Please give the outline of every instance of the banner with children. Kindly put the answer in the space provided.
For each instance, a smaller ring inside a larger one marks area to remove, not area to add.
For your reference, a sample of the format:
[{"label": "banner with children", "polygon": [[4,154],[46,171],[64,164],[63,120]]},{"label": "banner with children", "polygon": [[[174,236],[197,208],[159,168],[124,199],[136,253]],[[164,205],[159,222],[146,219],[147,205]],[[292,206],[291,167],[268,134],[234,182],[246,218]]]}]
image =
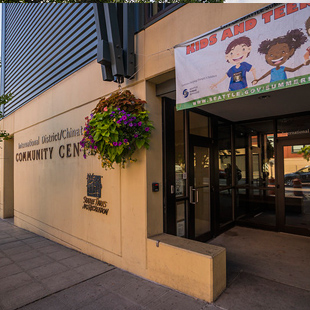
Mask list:
[{"label": "banner with children", "polygon": [[239,21],[222,29],[214,31],[175,46],[176,86],[177,110],[193,107],[251,95],[257,95],[276,90],[303,85],[310,83],[310,4],[300,3],[292,3],[276,6],[265,10],[261,13]]}]

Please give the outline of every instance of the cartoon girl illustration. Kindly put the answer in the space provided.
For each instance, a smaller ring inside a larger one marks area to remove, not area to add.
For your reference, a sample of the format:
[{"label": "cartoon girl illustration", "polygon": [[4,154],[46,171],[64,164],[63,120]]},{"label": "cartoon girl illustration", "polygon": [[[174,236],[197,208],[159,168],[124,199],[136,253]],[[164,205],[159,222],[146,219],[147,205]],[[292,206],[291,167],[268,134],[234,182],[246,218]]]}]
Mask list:
[{"label": "cartoon girl illustration", "polygon": [[305,65],[304,63],[294,68],[285,67],[283,65],[289,58],[293,56],[296,50],[303,44],[307,41],[306,37],[300,29],[293,29],[295,30],[288,31],[286,35],[278,37],[272,40],[266,40],[261,43],[257,51],[261,54],[265,54],[265,59],[268,64],[275,67],[266,73],[258,79],[254,79],[251,84],[255,85],[261,80],[270,75],[271,77],[270,82],[274,82],[279,80],[283,80],[287,79],[286,72],[294,72],[300,68]]},{"label": "cartoon girl illustration", "polygon": [[[310,55],[310,48],[309,46],[306,50],[306,52],[304,56],[305,61],[304,63],[306,66],[308,59],[309,61]],[[308,36],[310,36],[310,16],[305,23],[306,33],[307,31]]]}]

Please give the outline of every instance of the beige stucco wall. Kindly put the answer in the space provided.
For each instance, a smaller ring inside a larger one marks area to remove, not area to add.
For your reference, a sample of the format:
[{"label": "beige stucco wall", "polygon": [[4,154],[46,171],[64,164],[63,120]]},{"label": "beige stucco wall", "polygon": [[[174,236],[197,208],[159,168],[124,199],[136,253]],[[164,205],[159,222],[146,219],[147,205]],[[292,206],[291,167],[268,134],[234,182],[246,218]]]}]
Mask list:
[{"label": "beige stucco wall", "polygon": [[[97,157],[85,159],[73,153],[74,143],[78,143],[82,137],[78,136],[42,144],[42,136],[48,135],[67,129],[79,129],[84,126],[84,117],[88,115],[102,96],[116,89],[117,85],[113,83],[103,83],[101,76],[101,67],[94,61],[45,92],[6,118],[2,122],[9,132],[14,134],[14,209],[15,213],[14,220],[17,225],[35,232],[54,240],[138,274],[144,275],[145,264],[146,222],[147,218],[146,203],[147,184],[146,179],[145,150],[138,151],[136,155],[138,159],[137,163],[128,165],[126,170],[117,167],[113,170],[104,171]],[[86,183],[87,172],[102,176],[102,200],[107,201],[108,215],[92,212],[82,209],[84,196],[87,196]],[[16,161],[16,153],[48,148],[47,159],[22,161]],[[133,92],[139,97],[145,98],[145,85],[143,81],[135,85]],[[39,139],[41,144],[19,149],[17,144]],[[61,155],[66,154],[66,148],[70,148],[69,157],[60,158],[59,149],[62,144]],[[49,149],[53,149],[51,159]]]},{"label": "beige stucco wall", "polygon": [[174,54],[173,47],[178,44],[212,30],[259,9],[267,5],[266,3],[242,4],[187,4],[161,20],[137,35],[137,43],[142,52],[138,54],[144,57],[143,68],[139,67],[138,77],[149,79],[156,77],[161,74],[174,70]]},{"label": "beige stucco wall", "polygon": [[14,150],[13,140],[5,140],[0,143],[0,171],[2,172],[0,175],[0,218],[10,218],[14,216],[14,193],[13,189],[14,185],[14,164],[13,160]]},{"label": "beige stucco wall", "polygon": [[[173,46],[251,12],[263,6],[259,4],[244,5],[188,4],[136,35],[137,73],[132,81],[123,84],[137,96],[148,101],[147,108],[156,128],[153,132],[149,150],[141,150],[136,153],[138,161],[124,169],[117,167],[111,171],[105,171],[96,157],[84,159],[81,155],[61,158],[59,154],[59,146],[80,142],[81,136],[74,137],[63,140],[36,146],[18,149],[19,144],[68,128],[77,129],[84,125],[84,117],[89,115],[101,97],[117,89],[117,84],[102,81],[100,66],[94,61],[49,89],[0,122],[1,126],[14,135],[14,210],[15,224],[66,245],[144,277],[150,278],[173,287],[167,280],[180,271],[182,266],[174,266],[170,271],[160,275],[160,253],[146,237],[163,233],[163,198],[162,123],[161,98],[156,97],[155,79],[159,82],[171,77],[174,67]],[[198,269],[189,274],[190,282],[180,275],[181,284],[176,288],[186,293],[211,301],[223,291],[225,275],[225,259],[223,254],[215,261],[211,262],[209,257],[195,254],[189,251],[181,251],[182,264],[194,264]],[[87,172],[102,176],[102,200],[107,201],[108,215],[82,210],[83,198],[86,194],[86,182]],[[48,147],[53,148],[52,158],[41,160],[19,162],[15,160],[16,153]],[[194,284],[200,268],[208,273],[214,266],[219,272],[215,278],[209,274],[212,283],[203,279],[194,291],[187,289],[188,283]],[[4,171],[0,179],[0,217],[3,212]],[[160,191],[154,194],[151,189],[152,182],[160,182]],[[165,254],[167,258],[176,256],[169,246]],[[5,162],[1,158],[0,167],[2,172]],[[208,298],[203,290],[208,285]],[[220,283],[216,287],[210,288],[216,281]],[[0,150],[0,158],[4,151]]]},{"label": "beige stucco wall", "polygon": [[183,292],[187,294],[207,301],[212,303],[222,292],[226,286],[226,250],[223,248],[204,243],[164,234],[148,238],[147,247],[148,278],[152,280],[163,284]]}]

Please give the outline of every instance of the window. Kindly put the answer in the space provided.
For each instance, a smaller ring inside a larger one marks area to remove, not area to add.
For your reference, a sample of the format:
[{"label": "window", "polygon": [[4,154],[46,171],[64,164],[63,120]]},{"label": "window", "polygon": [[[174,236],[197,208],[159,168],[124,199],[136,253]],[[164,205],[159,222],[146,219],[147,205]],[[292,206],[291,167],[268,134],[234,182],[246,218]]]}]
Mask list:
[{"label": "window", "polygon": [[155,22],[159,19],[163,17],[167,14],[180,7],[180,4],[176,3],[150,3],[144,5],[144,24],[148,26],[148,24]]},{"label": "window", "polygon": [[294,145],[290,148],[292,149],[291,152],[295,154],[298,154],[304,146],[305,145]]}]

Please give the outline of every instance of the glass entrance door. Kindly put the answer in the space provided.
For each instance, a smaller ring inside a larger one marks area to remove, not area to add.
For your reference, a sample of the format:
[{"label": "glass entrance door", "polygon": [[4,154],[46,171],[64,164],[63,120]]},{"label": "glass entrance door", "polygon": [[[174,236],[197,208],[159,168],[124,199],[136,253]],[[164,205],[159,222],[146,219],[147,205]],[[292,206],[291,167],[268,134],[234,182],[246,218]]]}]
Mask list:
[{"label": "glass entrance door", "polygon": [[210,149],[208,146],[208,140],[200,137],[191,137],[190,154],[189,158],[190,158],[189,201],[189,236],[191,239],[204,240],[208,239],[211,234],[211,219],[210,186]]},{"label": "glass entrance door", "polygon": [[270,230],[276,230],[275,185],[275,178],[274,165],[275,161],[274,148],[274,121],[261,121],[247,124],[239,125],[235,127],[235,139],[236,147],[235,151],[236,159],[236,164],[240,172],[240,177],[235,178],[236,188],[236,200],[235,215],[238,223],[249,226],[258,228],[262,228]]},{"label": "glass entrance door", "polygon": [[306,159],[309,159],[310,143],[310,139],[296,139],[290,140],[280,141],[278,145],[279,159],[279,173],[278,196],[278,212],[279,226],[280,230],[288,232],[301,234],[310,235],[310,162]]},{"label": "glass entrance door", "polygon": [[[205,241],[211,238],[214,230],[214,219],[211,221],[211,200],[214,202],[214,193],[213,186],[210,186],[210,181],[215,180],[215,162],[217,158],[211,160],[212,156],[214,157],[214,141],[211,136],[209,117],[196,111],[177,111],[173,101],[166,98],[163,102],[164,148],[164,225],[164,232],[175,236]],[[210,190],[213,195],[211,199]],[[210,170],[213,174],[211,178]]]}]

